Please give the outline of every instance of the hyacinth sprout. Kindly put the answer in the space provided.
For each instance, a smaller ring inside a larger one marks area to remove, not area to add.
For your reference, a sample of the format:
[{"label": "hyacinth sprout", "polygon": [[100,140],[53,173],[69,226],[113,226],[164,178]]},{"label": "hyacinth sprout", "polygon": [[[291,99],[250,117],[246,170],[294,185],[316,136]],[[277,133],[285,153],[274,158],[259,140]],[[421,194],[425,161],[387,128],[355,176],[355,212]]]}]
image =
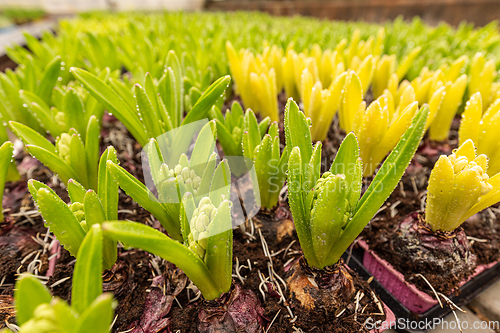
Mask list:
[{"label": "hyacinth sprout", "polygon": [[467,140],[449,156],[442,155],[436,163],[431,173],[428,186],[426,214],[426,221],[433,230],[451,231],[457,228],[471,216],[488,207],[500,201],[500,173],[490,178],[488,174],[488,157],[482,153],[478,156],[472,140]]},{"label": "hyacinth sprout", "polygon": [[397,145],[386,160],[362,197],[360,198],[362,179],[362,162],[359,156],[358,141],[353,133],[348,134],[341,145],[329,170],[320,176],[321,145],[319,141],[313,148],[307,119],[290,98],[285,111],[285,123],[286,145],[290,152],[288,171],[288,186],[290,207],[302,249],[309,265],[320,269],[335,264],[344,252],[359,234],[391,193],[399,181],[414,154],[423,135],[428,113],[428,108],[421,108],[416,114],[411,125],[402,136]]}]

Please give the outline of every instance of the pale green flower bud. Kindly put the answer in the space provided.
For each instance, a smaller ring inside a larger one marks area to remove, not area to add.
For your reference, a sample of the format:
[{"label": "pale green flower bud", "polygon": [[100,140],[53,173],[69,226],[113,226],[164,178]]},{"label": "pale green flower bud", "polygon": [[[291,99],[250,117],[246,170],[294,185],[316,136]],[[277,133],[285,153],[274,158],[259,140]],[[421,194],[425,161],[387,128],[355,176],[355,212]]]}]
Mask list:
[{"label": "pale green flower bud", "polygon": [[57,317],[54,309],[49,304],[45,303],[38,306],[35,310],[33,314],[33,318],[24,324],[23,324],[21,328],[21,332],[26,332],[49,333],[62,333],[63,331],[56,322],[55,319]]},{"label": "pale green flower bud", "polygon": [[207,204],[211,204],[211,201],[209,197],[204,197],[200,200],[199,205],[199,207],[201,207]]},{"label": "pale green flower bud", "polygon": [[181,173],[182,177],[186,180],[190,179],[190,175],[189,168],[186,167],[182,169]]},{"label": "pale green flower bud", "polygon": [[205,251],[207,248],[208,240],[208,236],[206,232],[203,232],[199,234],[198,243]]},{"label": "pale green flower bud", "polygon": [[55,122],[57,123],[59,127],[64,128],[67,126],[66,118],[64,113],[62,112],[57,112],[55,116],[54,117]]},{"label": "pale green flower bud", "polygon": [[178,164],[174,169],[174,171],[176,175],[180,175],[182,171],[182,166]]},{"label": "pale green flower bud", "polygon": [[207,215],[203,212],[198,215],[195,226],[196,229],[201,232],[205,230],[209,223],[209,219]]},{"label": "pale green flower bud", "polygon": [[74,203],[68,205],[75,216],[77,218],[78,222],[85,220],[84,204],[77,202]]},{"label": "pale green flower bud", "polygon": [[69,163],[70,159],[70,148],[71,136],[67,133],[62,133],[57,142],[58,156],[66,162]]}]

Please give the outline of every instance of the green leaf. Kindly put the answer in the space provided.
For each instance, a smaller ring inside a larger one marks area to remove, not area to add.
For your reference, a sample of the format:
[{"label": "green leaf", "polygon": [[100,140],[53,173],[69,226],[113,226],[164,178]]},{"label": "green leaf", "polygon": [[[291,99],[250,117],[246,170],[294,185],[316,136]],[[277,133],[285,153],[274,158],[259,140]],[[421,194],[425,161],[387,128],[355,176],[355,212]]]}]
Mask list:
[{"label": "green leaf", "polygon": [[163,234],[157,230],[143,224],[134,222],[129,222],[120,221],[116,222],[107,222],[103,224],[105,234],[132,247],[141,249],[159,256],[181,268],[185,274],[189,277],[202,293],[206,300],[210,300],[218,298],[223,292],[212,274],[207,267],[199,257],[185,246]]},{"label": "green leaf", "polygon": [[[182,114],[179,114],[179,107],[178,109],[179,100],[182,99],[178,92],[178,88],[176,84],[177,78],[172,68],[168,67],[165,72],[165,74],[160,80],[158,85],[158,89],[159,93],[168,113],[168,117],[170,120],[173,128],[177,128],[180,124],[182,118]],[[163,112],[162,116],[165,123],[165,115]]]},{"label": "green leaf", "polygon": [[96,298],[94,302],[90,306],[79,318],[73,332],[76,333],[86,333],[90,332],[95,333],[109,333],[113,318],[114,306],[113,296],[109,293],[105,293]]},{"label": "green leaf", "polygon": [[[102,278],[101,276],[102,270],[103,233],[100,225],[96,224],[91,227],[88,232],[79,249],[72,280],[72,292],[71,296],[72,302],[72,307],[80,314],[84,313],[102,292]],[[86,218],[88,218],[87,213],[86,209]]]},{"label": "green leaf", "polygon": [[44,100],[35,94],[31,92],[23,90],[19,90],[19,94],[22,99],[27,106],[28,110],[32,115],[36,119],[40,122],[41,126],[54,137],[59,136],[62,132],[62,130],[52,117],[52,113],[47,104]]},{"label": "green leaf", "polygon": [[270,162],[272,159],[272,144],[270,135],[266,134],[263,139],[259,146],[255,149],[254,158],[254,166],[258,181],[261,202],[261,206],[267,208],[273,208],[269,206],[271,191],[270,172]]},{"label": "green leaf", "polygon": [[183,103],[184,93],[183,83],[182,81],[183,75],[181,69],[180,63],[175,51],[171,50],[168,53],[166,60],[166,65],[173,70],[170,74],[171,84],[170,88],[174,90],[174,108],[169,112],[173,113],[174,125],[176,127],[180,126],[184,109]]},{"label": "green leaf", "polygon": [[55,317],[54,320],[63,331],[64,332],[71,332],[77,323],[77,319],[78,315],[76,311],[69,306],[64,300],[54,297],[50,303],[50,305],[53,309],[55,313]]},{"label": "green leaf", "polygon": [[17,136],[27,145],[32,145],[37,146],[46,150],[51,153],[56,154],[55,146],[46,139],[36,131],[25,125],[14,121],[10,121],[9,124],[10,127]]},{"label": "green leaf", "polygon": [[397,145],[385,161],[358,204],[354,215],[345,228],[339,241],[336,245],[331,254],[332,262],[336,263],[343,253],[359,234],[370,220],[376,213],[397,185],[415,153],[424,134],[425,126],[429,112],[429,108],[426,104],[418,112],[413,119],[411,126],[409,127],[399,141]]},{"label": "green leaf", "polygon": [[215,215],[207,230],[208,236],[207,247],[206,251],[205,262],[208,268],[218,283],[223,292],[228,292],[231,286],[232,278],[232,256],[233,236],[231,210],[231,202],[228,200],[224,200],[218,207]]},{"label": "green leaf", "polygon": [[196,209],[196,205],[194,199],[193,194],[187,191],[182,198],[182,203],[180,209],[180,220],[181,230],[183,238],[183,244],[189,244],[189,240],[188,237],[191,231],[189,221],[191,220],[194,210]]},{"label": "green leaf", "polygon": [[[144,124],[147,133],[149,138],[156,138],[162,134],[162,131],[160,126],[159,119],[158,115],[152,105],[151,102],[143,88],[139,84],[135,84],[135,96],[137,105],[137,109]],[[156,98],[154,101],[156,102]]]},{"label": "green leaf", "polygon": [[326,183],[319,193],[315,193],[318,197],[314,203],[314,206],[311,212],[311,233],[312,243],[315,251],[316,257],[321,265],[317,268],[322,269],[329,264],[329,253],[331,249],[339,239],[345,211],[345,207],[344,203],[348,193],[347,182],[340,176],[332,176]]},{"label": "green leaf", "polygon": [[215,172],[217,155],[216,153],[212,153],[205,167],[200,185],[198,189],[198,196],[204,196],[209,193],[214,173]]},{"label": "green leaf", "polygon": [[299,147],[294,147],[291,151],[288,168],[288,186],[290,210],[291,210],[300,244],[304,253],[306,259],[310,266],[321,267],[321,265],[316,257],[312,242],[310,226],[310,221],[307,217],[306,210],[311,209],[308,207],[304,207],[304,193],[302,176],[302,161],[300,149]]},{"label": "green leaf", "polygon": [[215,122],[217,126],[217,136],[221,145],[226,156],[242,156],[241,144],[235,140],[228,130],[220,120],[215,118]]},{"label": "green leaf", "polygon": [[209,195],[212,203],[214,206],[218,206],[223,199],[230,199],[230,194],[231,174],[227,160],[224,159],[217,167],[215,170],[210,187]]},{"label": "green leaf", "polygon": [[[29,184],[30,184],[29,188],[32,195],[38,206],[39,210],[45,221],[45,225],[50,228],[59,241],[72,256],[76,256],[79,247],[85,236],[85,233],[80,224],[68,206],[46,185],[30,179]],[[37,193],[33,193],[33,189],[37,189]]]},{"label": "green leaf", "polygon": [[79,179],[75,171],[58,156],[47,150],[38,146],[30,145],[26,145],[26,149],[30,154],[55,173],[58,174],[59,177],[66,185],[70,178]]},{"label": "green leaf", "polygon": [[107,161],[110,161],[118,165],[118,161],[116,151],[113,146],[109,146],[102,155],[99,163],[98,180],[98,193],[101,204],[102,203],[106,216],[106,220],[117,220],[118,200],[118,185],[111,174],[107,167]]},{"label": "green leaf", "polygon": [[127,105],[122,98],[99,78],[92,74],[82,69],[72,67],[70,71],[97,100],[106,107],[109,112],[114,114],[126,127],[138,142],[143,146],[147,143],[147,134],[137,114]]},{"label": "green leaf", "polygon": [[[151,75],[150,73],[146,73],[145,78],[145,80],[144,89],[148,98],[151,103],[151,104],[153,108],[157,119],[158,117],[158,107],[157,98],[158,92],[157,94],[156,88]],[[159,120],[158,118],[157,121]]]},{"label": "green leaf", "polygon": [[147,188],[134,177],[124,169],[111,161],[107,161],[107,167],[110,173],[124,191],[135,201],[145,209],[155,216],[167,231],[171,237],[177,240],[182,240],[178,218],[174,221],[174,217],[170,216],[164,208]]},{"label": "green leaf", "polygon": [[196,140],[190,160],[190,169],[200,165],[204,167],[207,163],[211,155],[214,151],[216,140],[216,125],[214,121],[210,121],[205,125],[201,129]]},{"label": "green leaf", "polygon": [[[104,209],[98,196],[94,191],[90,190],[86,192],[84,200],[84,206],[85,216],[87,228],[95,224],[101,224],[106,221],[106,217]],[[107,237],[104,237],[103,242],[103,253],[102,255],[103,259],[104,269],[111,269],[117,258],[117,245],[116,241],[112,240]]]},{"label": "green leaf", "polygon": [[92,115],[89,119],[87,129],[85,149],[85,154],[81,155],[86,157],[87,166],[88,182],[88,188],[95,190],[97,190],[98,184],[98,166],[100,147],[100,125],[98,120],[96,116]]},{"label": "green leaf", "polygon": [[71,202],[74,203],[76,202],[83,203],[86,191],[86,189],[79,183],[75,180],[71,178],[68,182],[68,192]]},{"label": "green leaf", "polygon": [[286,103],[284,120],[286,148],[290,151],[295,147],[300,147],[301,159],[304,167],[310,161],[313,151],[310,128],[304,113],[300,111],[296,103],[290,97]]},{"label": "green leaf", "polygon": [[108,83],[113,90],[118,93],[118,94],[129,107],[131,109],[135,109],[136,107],[136,101],[135,101],[133,93],[131,91],[129,86],[121,80],[113,78],[109,78]]},{"label": "green leaf", "polygon": [[330,168],[330,172],[333,174],[343,174],[346,176],[345,181],[350,192],[348,196],[348,200],[352,208],[354,208],[358,202],[362,184],[361,179],[360,170],[362,170],[361,161],[359,158],[359,148],[357,139],[353,132],[350,132],[344,139],[340,146],[336,156]]},{"label": "green leaf", "polygon": [[321,142],[317,142],[312,153],[310,161],[306,165],[305,180],[304,178],[305,183],[304,191],[308,191],[314,188],[318,179],[320,178],[321,166],[321,156],[322,146]]},{"label": "green leaf", "polygon": [[52,95],[52,91],[58,80],[61,70],[61,56],[57,56],[46,66],[39,84],[36,91],[36,95],[37,95],[48,104],[50,104],[50,100]]},{"label": "green leaf", "polygon": [[92,226],[94,224],[102,224],[106,219],[105,213],[102,205],[97,194],[92,190],[88,190],[85,195],[84,200],[85,219],[88,227]]},{"label": "green leaf", "polygon": [[35,276],[25,273],[18,278],[14,292],[17,325],[22,325],[33,317],[34,310],[40,305],[43,304],[50,303],[52,296],[45,286],[35,277]]},{"label": "green leaf", "polygon": [[228,75],[220,78],[216,81],[206,90],[193,107],[184,119],[181,125],[185,125],[195,121],[200,120],[207,117],[209,112],[211,108],[217,101],[222,95],[226,89],[229,85],[230,81],[230,76]]},{"label": "green leaf", "polygon": [[[13,155],[13,145],[11,142],[7,141],[0,146],[0,203],[4,194],[5,183]],[[0,222],[3,221],[3,213],[1,203],[0,206]]]},{"label": "green leaf", "polygon": [[252,110],[248,109],[246,113],[244,119],[244,126],[243,143],[242,147],[244,156],[248,158],[253,160],[254,156],[255,149],[261,142],[262,137],[260,133],[256,117]]},{"label": "green leaf", "polygon": [[74,134],[71,136],[70,147],[70,152],[69,157],[71,169],[73,169],[76,175],[78,175],[78,181],[86,187],[89,187],[87,169],[86,150],[82,141],[78,134]]},{"label": "green leaf", "polygon": [[62,102],[62,111],[66,116],[69,121],[69,127],[76,129],[79,134],[86,140],[85,116],[82,102],[74,89],[69,88],[64,95]]},{"label": "green leaf", "polygon": [[259,124],[259,130],[261,137],[263,137],[267,131],[268,128],[271,121],[270,117],[265,117]]}]

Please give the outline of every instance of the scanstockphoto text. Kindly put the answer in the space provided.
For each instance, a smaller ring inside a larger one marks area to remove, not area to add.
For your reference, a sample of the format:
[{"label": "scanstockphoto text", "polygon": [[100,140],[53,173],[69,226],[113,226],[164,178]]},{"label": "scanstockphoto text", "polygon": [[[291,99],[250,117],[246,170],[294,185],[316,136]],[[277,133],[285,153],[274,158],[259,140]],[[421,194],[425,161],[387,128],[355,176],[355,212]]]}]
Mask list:
[{"label": "scanstockphoto text", "polygon": [[406,330],[423,330],[425,331],[433,329],[452,330],[465,330],[469,329],[477,331],[484,330],[492,331],[493,330],[498,331],[500,328],[500,321],[479,321],[481,320],[474,321],[446,320],[442,318],[431,318],[418,321],[405,318],[399,318],[396,320],[388,322],[384,321],[376,320],[370,317],[364,323],[364,327],[368,330],[379,330],[381,331],[389,329]]}]

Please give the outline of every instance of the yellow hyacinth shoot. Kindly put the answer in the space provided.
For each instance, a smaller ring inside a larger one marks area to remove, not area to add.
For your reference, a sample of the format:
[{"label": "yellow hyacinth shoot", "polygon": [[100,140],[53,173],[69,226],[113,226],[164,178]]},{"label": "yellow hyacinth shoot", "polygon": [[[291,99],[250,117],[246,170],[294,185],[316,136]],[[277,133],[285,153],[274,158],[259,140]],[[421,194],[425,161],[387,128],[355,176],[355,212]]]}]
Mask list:
[{"label": "yellow hyacinth shoot", "polygon": [[444,85],[446,90],[444,98],[430,126],[429,135],[431,140],[438,141],[442,141],[448,138],[449,131],[452,122],[461,104],[467,85],[467,75],[463,74],[453,82],[448,82]]},{"label": "yellow hyacinth shoot", "polygon": [[241,97],[246,108],[250,108],[259,112],[265,117],[269,116],[272,121],[279,121],[279,116],[277,103],[278,85],[278,79],[276,75],[276,71],[273,66],[280,62],[275,58],[279,56],[278,48],[272,48],[265,50],[265,54],[256,56],[248,50],[242,50],[238,53],[228,40],[226,47],[231,73],[236,85],[236,89]]},{"label": "yellow hyacinth shoot", "polygon": [[471,96],[477,92],[481,93],[483,104],[483,110],[486,110],[493,101],[493,96],[491,87],[494,80],[497,74],[495,62],[493,59],[486,61],[484,54],[480,53],[476,53],[473,58],[470,65],[469,72],[470,79],[468,92],[469,90],[469,96]]},{"label": "yellow hyacinth shoot", "polygon": [[482,96],[480,92],[475,92],[467,102],[465,110],[462,116],[459,132],[459,143],[461,144],[468,140],[472,140],[479,154],[486,154],[489,158],[489,165],[488,174],[492,176],[500,172],[500,99],[491,104],[483,116]]},{"label": "yellow hyacinth shoot", "polygon": [[348,74],[345,83],[344,87],[341,94],[341,100],[339,114],[340,127],[347,133],[352,131],[353,121],[360,104],[363,100],[363,93],[361,81],[355,71],[351,70]]},{"label": "yellow hyacinth shoot", "polygon": [[390,92],[386,89],[385,93],[372,103],[365,110],[365,102],[362,102],[358,108],[353,125],[353,131],[358,139],[360,151],[360,156],[363,162],[363,176],[371,176],[385,157],[396,145],[402,135],[410,125],[413,117],[418,109],[418,102],[413,102],[400,109],[395,109],[393,100]]},{"label": "yellow hyacinth shoot", "polygon": [[451,231],[457,228],[467,219],[478,212],[500,201],[500,173],[490,178],[487,173],[488,165],[488,157],[483,154],[477,155],[472,140],[467,140],[449,156],[442,155],[436,163],[431,173],[428,186],[426,214],[426,221],[434,230]]},{"label": "yellow hyacinth shoot", "polygon": [[335,78],[328,89],[323,89],[322,81],[316,81],[315,83],[309,71],[305,69],[302,75],[301,88],[302,90],[304,114],[311,119],[311,135],[313,141],[323,141],[326,137],[334,116],[339,108],[342,89],[346,79],[347,74],[345,71]]}]

